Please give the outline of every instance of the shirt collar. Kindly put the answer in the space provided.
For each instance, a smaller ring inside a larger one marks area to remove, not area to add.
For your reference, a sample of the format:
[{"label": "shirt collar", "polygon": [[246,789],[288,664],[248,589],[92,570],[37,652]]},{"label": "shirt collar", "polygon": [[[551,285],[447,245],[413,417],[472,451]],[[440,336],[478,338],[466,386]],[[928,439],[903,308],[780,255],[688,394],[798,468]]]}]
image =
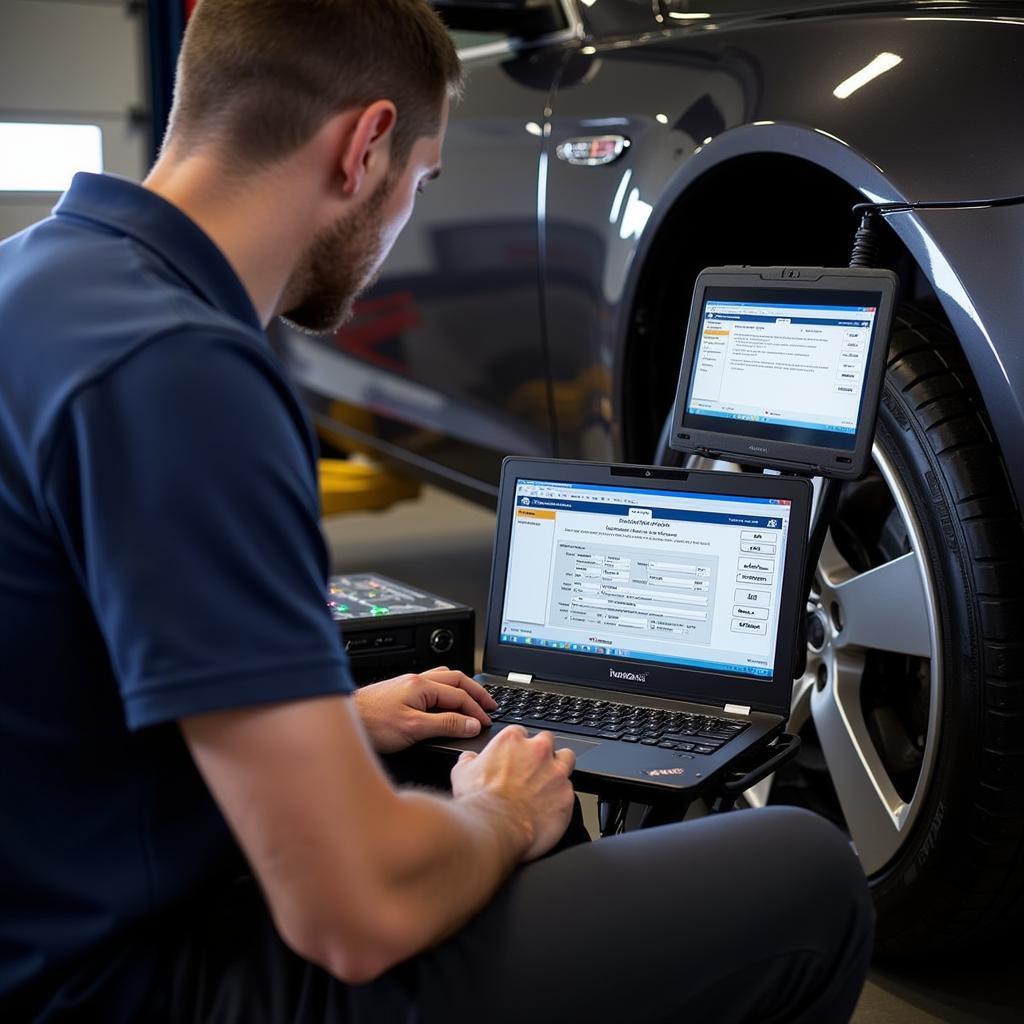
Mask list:
[{"label": "shirt collar", "polygon": [[262,325],[245,288],[223,253],[202,229],[181,210],[155,193],[120,177],[81,172],[75,175],[71,185],[54,210],[55,215],[81,218],[113,229],[139,241],[165,260],[199,295],[216,308],[261,331]]}]

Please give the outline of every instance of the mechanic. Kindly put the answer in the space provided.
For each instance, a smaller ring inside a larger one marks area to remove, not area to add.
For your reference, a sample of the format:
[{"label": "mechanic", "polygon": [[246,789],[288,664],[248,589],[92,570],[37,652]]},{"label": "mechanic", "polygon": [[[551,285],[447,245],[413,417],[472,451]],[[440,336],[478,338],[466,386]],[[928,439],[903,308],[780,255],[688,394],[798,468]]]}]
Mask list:
[{"label": "mechanic", "polygon": [[263,332],[277,315],[318,333],[338,327],[412,213],[416,193],[439,173],[449,102],[461,89],[461,67],[448,34],[424,0],[201,0],[184,41],[171,126],[161,157],[143,187],[109,176],[79,175],[51,218],[0,245],[0,778],[0,1018],[9,1021],[337,1022],[438,1021],[845,1021],[853,1010],[868,966],[873,918],[862,873],[843,836],[823,820],[793,808],[737,813],[567,847],[547,857],[571,820],[573,753],[512,727],[453,769],[451,795],[395,787],[377,758],[431,735],[476,735],[494,704],[478,683],[444,668],[354,691],[324,593],[328,559],[319,528],[315,443],[306,417]]}]

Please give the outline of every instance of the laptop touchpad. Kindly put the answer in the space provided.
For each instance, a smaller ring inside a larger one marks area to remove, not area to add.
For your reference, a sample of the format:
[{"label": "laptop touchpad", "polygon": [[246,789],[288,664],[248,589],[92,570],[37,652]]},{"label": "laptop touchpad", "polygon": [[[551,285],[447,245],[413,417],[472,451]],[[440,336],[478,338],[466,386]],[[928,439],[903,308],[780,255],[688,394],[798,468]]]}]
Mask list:
[{"label": "laptop touchpad", "polygon": [[[556,733],[552,733],[555,749],[567,748],[572,750],[576,755],[578,759],[594,748],[600,745],[600,743],[583,739],[576,736],[568,736]],[[531,737],[538,734],[539,730],[527,730]]]}]

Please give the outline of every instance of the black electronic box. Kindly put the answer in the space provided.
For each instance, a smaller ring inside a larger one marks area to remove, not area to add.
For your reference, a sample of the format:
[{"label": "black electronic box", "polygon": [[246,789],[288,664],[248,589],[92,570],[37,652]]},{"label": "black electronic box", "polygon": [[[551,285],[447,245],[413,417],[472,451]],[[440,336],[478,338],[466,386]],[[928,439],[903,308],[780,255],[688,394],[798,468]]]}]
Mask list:
[{"label": "black electronic box", "polygon": [[472,676],[474,670],[475,638],[475,614],[473,609],[378,574],[365,573],[330,577],[328,606],[340,629],[356,683],[362,685],[408,673],[422,672],[443,664]]}]

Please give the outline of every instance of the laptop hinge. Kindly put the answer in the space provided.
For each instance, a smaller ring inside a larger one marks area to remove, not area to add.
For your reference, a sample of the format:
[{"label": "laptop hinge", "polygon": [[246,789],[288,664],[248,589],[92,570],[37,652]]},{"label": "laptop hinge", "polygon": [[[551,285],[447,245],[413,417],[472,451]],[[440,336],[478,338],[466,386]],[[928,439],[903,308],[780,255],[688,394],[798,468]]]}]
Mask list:
[{"label": "laptop hinge", "polygon": [[532,674],[516,672],[509,672],[507,678],[509,682],[523,684],[530,684],[533,678]]},{"label": "laptop hinge", "polygon": [[731,704],[726,704],[724,708],[724,712],[740,715],[749,716],[752,709],[748,706],[743,706]]}]

